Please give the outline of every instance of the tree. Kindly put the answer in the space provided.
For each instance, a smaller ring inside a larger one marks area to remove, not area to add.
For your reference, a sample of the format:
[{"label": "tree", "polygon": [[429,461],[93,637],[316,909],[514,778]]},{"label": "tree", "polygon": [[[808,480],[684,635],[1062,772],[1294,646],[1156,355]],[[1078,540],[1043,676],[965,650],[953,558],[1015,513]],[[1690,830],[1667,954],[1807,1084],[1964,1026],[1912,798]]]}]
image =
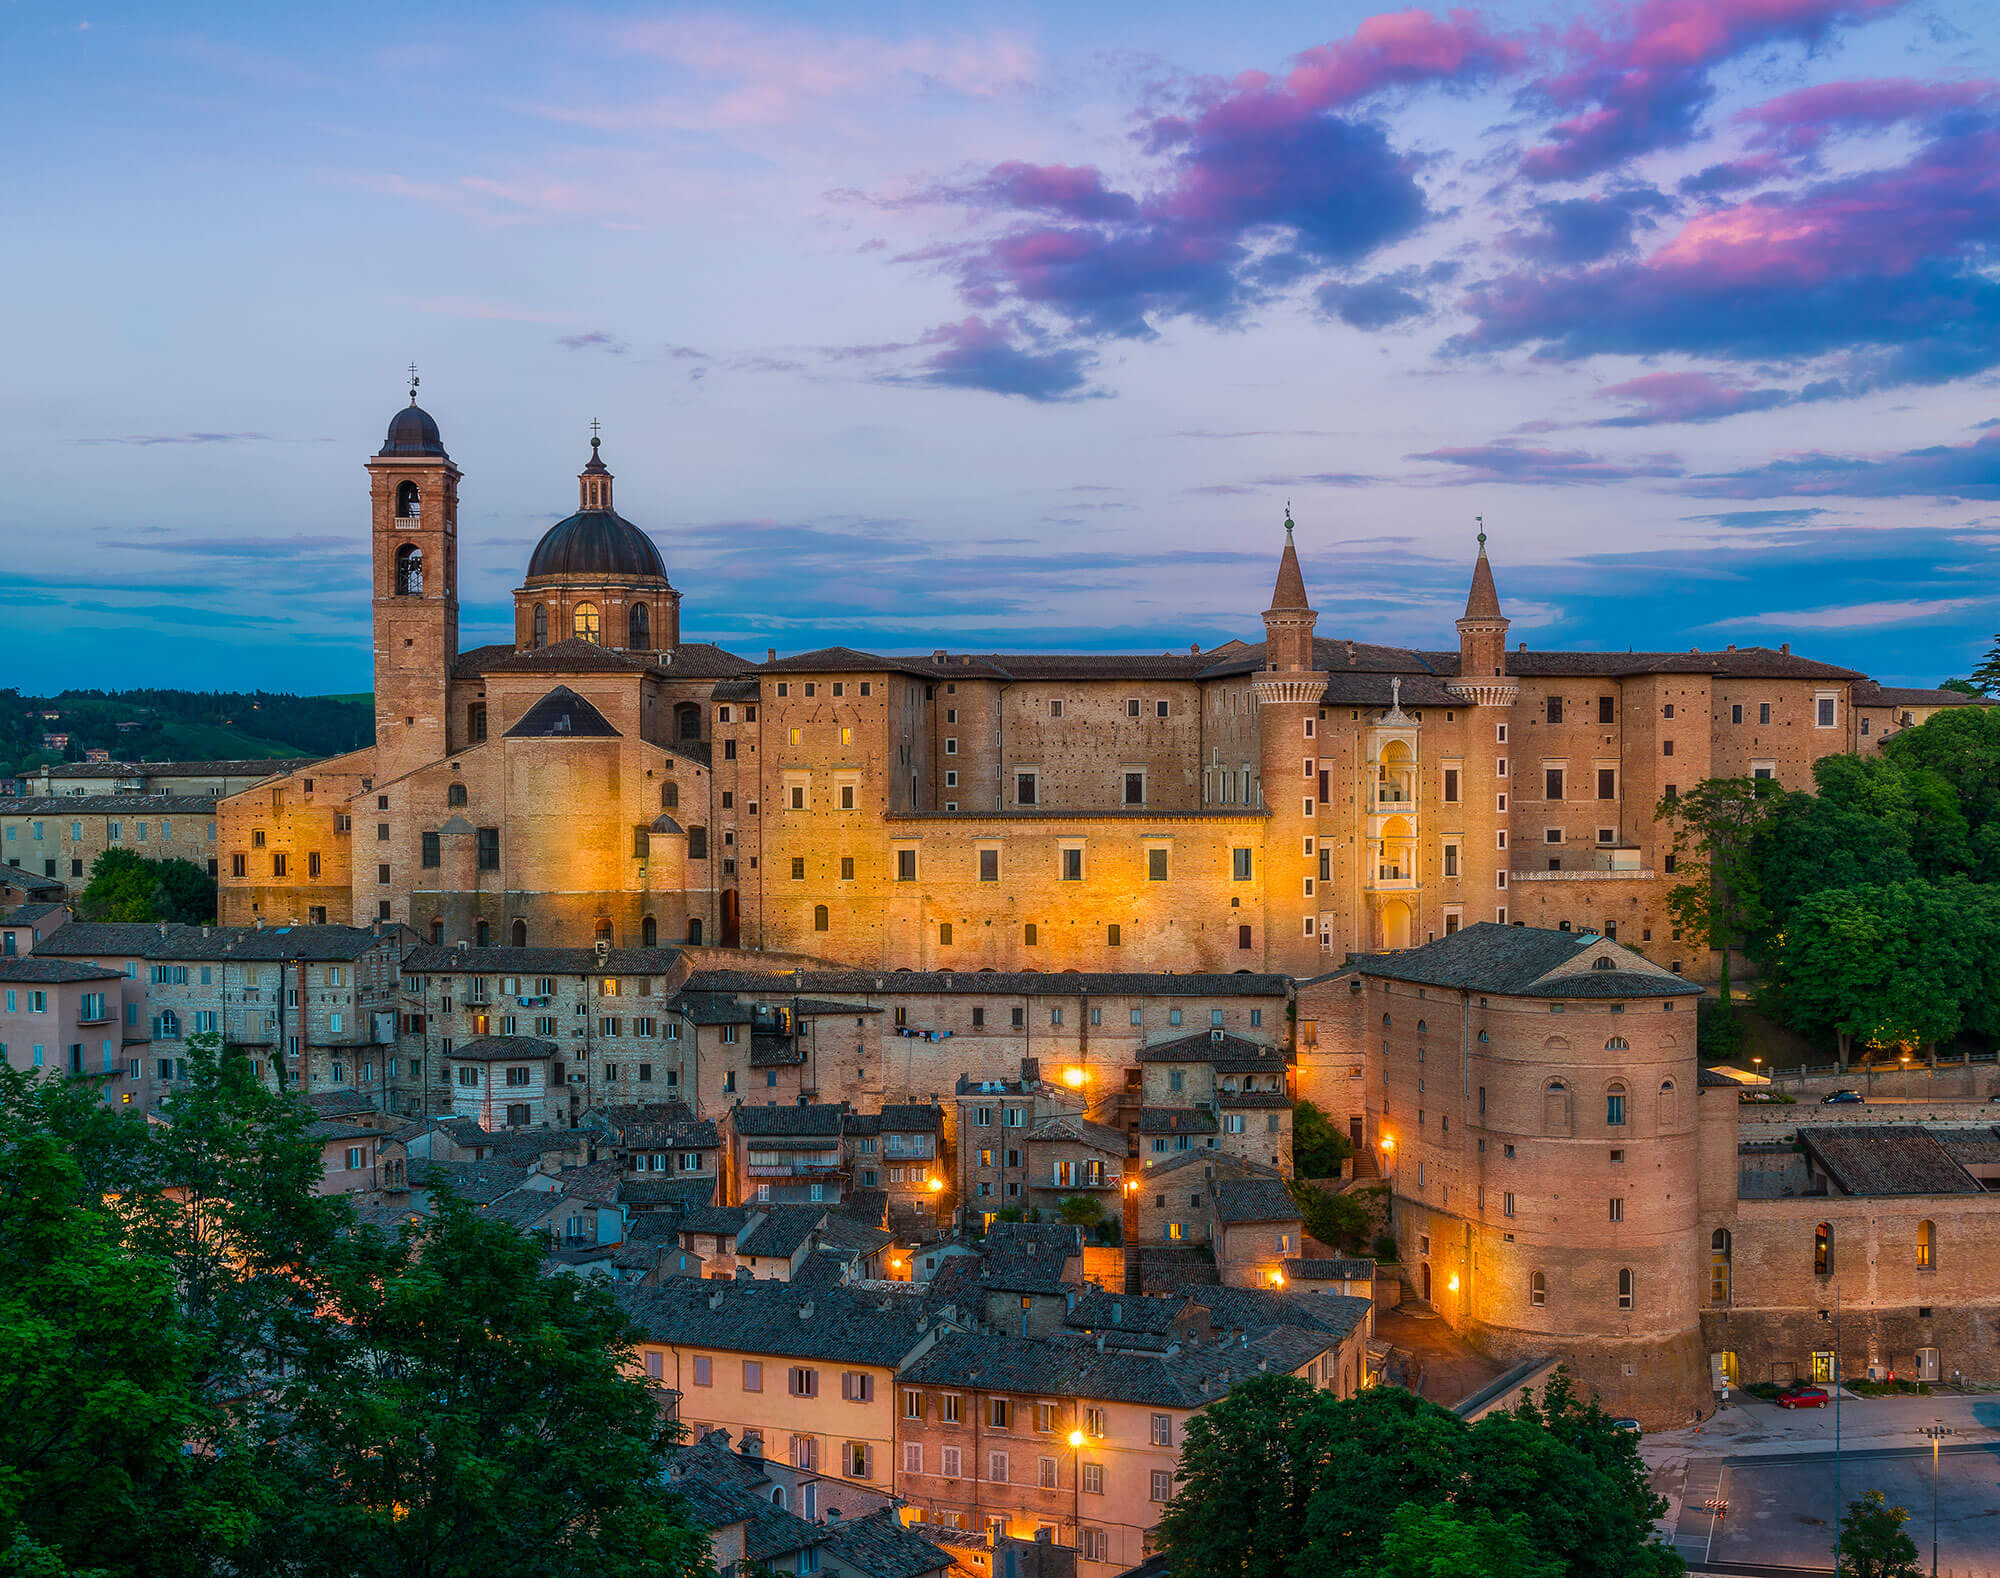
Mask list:
[{"label": "tree", "polygon": [[1903,1527],[1909,1516],[1906,1508],[1889,1506],[1881,1490],[1871,1490],[1850,1504],[1842,1521],[1838,1562],[1838,1578],[1921,1578],[1917,1547]]},{"label": "tree", "polygon": [[34,1089],[52,1084],[0,1065],[0,1554],[7,1572],[46,1572],[55,1578],[86,1572],[133,1574],[177,1569],[175,1554],[194,1532],[188,1520],[190,1469],[181,1444],[197,1427],[200,1410],[189,1379],[169,1267],[157,1256],[133,1255],[58,1131],[41,1122],[48,1109]]},{"label": "tree", "polygon": [[1058,1209],[1058,1219],[1065,1224],[1093,1228],[1103,1222],[1106,1214],[1105,1208],[1100,1201],[1090,1196],[1074,1195],[1063,1198]]},{"label": "tree", "polygon": [[77,910],[83,919],[96,921],[157,922],[206,925],[216,919],[217,881],[192,861],[172,858],[153,861],[126,849],[107,849],[93,862],[90,880],[78,899]]},{"label": "tree", "polygon": [[1517,1514],[1499,1518],[1481,1508],[1467,1510],[1445,1502],[1427,1509],[1413,1503],[1397,1508],[1370,1578],[1566,1578],[1560,1561],[1536,1551],[1525,1520]]},{"label": "tree", "polygon": [[1338,1177],[1342,1164],[1353,1155],[1353,1146],[1321,1109],[1308,1100],[1299,1100],[1293,1106],[1293,1169],[1295,1176],[1307,1178]]},{"label": "tree", "polygon": [[1662,799],[1654,814],[1673,828],[1675,864],[1683,880],[1667,892],[1667,904],[1677,924],[1721,953],[1720,998],[1725,1006],[1730,1002],[1731,952],[1755,930],[1763,914],[1754,855],[1756,835],[1774,813],[1781,791],[1774,779],[1706,779],[1679,797]]},{"label": "tree", "polygon": [[1323,1465],[1306,1513],[1296,1578],[1362,1566],[1378,1555],[1399,1506],[1431,1506],[1462,1487],[1467,1430],[1457,1416],[1396,1387],[1375,1387],[1329,1407],[1311,1451]]},{"label": "tree", "polygon": [[1947,687],[1956,688],[1963,687],[1978,694],[1993,695],[2000,692],[2000,634],[1996,634],[1993,644],[1965,682],[1946,681]]},{"label": "tree", "polygon": [[534,1578],[587,1574],[618,1578],[706,1578],[710,1549],[665,1481],[677,1432],[655,1387],[637,1374],[636,1333],[607,1288],[592,1279],[543,1273],[544,1245],[446,1195],[430,1219],[389,1241],[369,1229],[357,1229],[332,1283],[333,1310],[277,1402],[286,1424],[274,1451],[292,1493],[265,1540],[270,1564],[305,1578],[506,1572]]},{"label": "tree", "polygon": [[1339,1193],[1331,1193],[1295,1177],[1288,1185],[1293,1198],[1299,1206],[1305,1230],[1310,1236],[1331,1247],[1356,1253],[1369,1239],[1378,1225],[1380,1203],[1383,1193],[1380,1186],[1365,1190],[1350,1189]]}]

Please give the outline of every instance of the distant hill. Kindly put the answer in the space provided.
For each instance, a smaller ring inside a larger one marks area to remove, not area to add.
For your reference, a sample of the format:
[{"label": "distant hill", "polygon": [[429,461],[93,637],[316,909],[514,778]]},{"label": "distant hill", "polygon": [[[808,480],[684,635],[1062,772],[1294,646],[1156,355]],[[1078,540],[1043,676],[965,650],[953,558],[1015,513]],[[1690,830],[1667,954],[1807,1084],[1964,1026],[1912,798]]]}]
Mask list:
[{"label": "distant hill", "polygon": [[[0,690],[0,776],[24,773],[44,764],[82,760],[91,748],[107,750],[114,760],[199,760],[332,755],[373,742],[372,696],[310,697],[264,692],[234,693],[169,690],[67,691],[51,697],[23,696],[13,690]],[[61,749],[44,745],[45,735],[68,735]]]}]

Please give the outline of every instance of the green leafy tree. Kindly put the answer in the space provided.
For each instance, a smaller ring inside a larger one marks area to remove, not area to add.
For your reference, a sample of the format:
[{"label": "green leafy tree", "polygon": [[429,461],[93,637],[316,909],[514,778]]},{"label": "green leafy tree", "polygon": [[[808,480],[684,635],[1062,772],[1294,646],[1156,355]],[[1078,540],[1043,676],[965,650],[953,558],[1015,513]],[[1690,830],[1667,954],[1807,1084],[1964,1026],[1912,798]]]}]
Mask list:
[{"label": "green leafy tree", "polygon": [[1325,1178],[1338,1176],[1342,1164],[1353,1155],[1353,1146],[1321,1109],[1308,1100],[1299,1100],[1294,1104],[1292,1144],[1295,1177]]},{"label": "green leafy tree", "polygon": [[431,1219],[390,1241],[364,1229],[353,1236],[330,1290],[335,1311],[279,1396],[286,1427],[271,1453],[291,1491],[263,1541],[266,1565],[306,1578],[443,1578],[504,1572],[526,1578],[701,1578],[711,1569],[708,1545],[664,1482],[676,1431],[652,1385],[637,1374],[634,1330],[608,1290],[592,1279],[543,1274],[544,1246],[446,1196]]},{"label": "green leafy tree", "polygon": [[1337,1194],[1323,1190],[1308,1182],[1296,1178],[1289,1183],[1290,1191],[1300,1210],[1305,1230],[1310,1236],[1331,1247],[1353,1253],[1367,1243],[1380,1225],[1383,1192],[1379,1187],[1371,1189],[1350,1189]]},{"label": "green leafy tree", "polygon": [[1525,1519],[1517,1514],[1499,1518],[1481,1508],[1467,1510],[1445,1502],[1426,1509],[1414,1503],[1399,1507],[1392,1516],[1379,1559],[1370,1571],[1370,1578],[1567,1578],[1561,1561],[1536,1549]]},{"label": "green leafy tree", "polygon": [[2000,634],[1996,634],[1992,645],[1966,681],[1947,681],[1946,685],[1951,688],[1962,688],[1981,695],[1993,695],[2000,692]]},{"label": "green leafy tree", "polygon": [[1672,829],[1676,869],[1682,880],[1666,894],[1669,910],[1682,930],[1702,939],[1721,956],[1720,999],[1727,1006],[1731,992],[1731,950],[1744,944],[1758,929],[1764,915],[1755,856],[1756,836],[1775,811],[1782,790],[1770,779],[1731,778],[1703,780],[1681,796],[1660,801],[1655,815]]},{"label": "green leafy tree", "polygon": [[1343,1402],[1329,1402],[1312,1440],[1312,1454],[1322,1464],[1305,1519],[1296,1578],[1364,1566],[1378,1555],[1399,1506],[1429,1506],[1450,1496],[1462,1483],[1467,1430],[1455,1415],[1396,1387],[1375,1387]]},{"label": "green leafy tree", "polygon": [[90,1185],[61,1132],[43,1122],[54,1104],[36,1099],[35,1087],[52,1084],[0,1065],[0,1550],[5,1571],[63,1575],[176,1571],[175,1553],[189,1537],[190,1466],[181,1447],[201,1416],[179,1334],[174,1283],[163,1259],[128,1253],[118,1223]]},{"label": "green leafy tree", "polygon": [[125,849],[107,849],[93,862],[90,880],[78,898],[77,913],[86,920],[101,921],[207,924],[216,920],[217,881],[195,862],[175,858],[152,860]]},{"label": "green leafy tree", "polygon": [[1907,1509],[1888,1505],[1882,1491],[1872,1490],[1850,1504],[1842,1521],[1838,1561],[1838,1578],[1921,1578],[1922,1570],[1915,1544],[1903,1527],[1909,1516]]},{"label": "green leafy tree", "polygon": [[1089,1228],[1097,1226],[1104,1221],[1106,1213],[1104,1205],[1098,1200],[1089,1196],[1073,1195],[1063,1198],[1058,1209],[1058,1219],[1065,1224]]}]

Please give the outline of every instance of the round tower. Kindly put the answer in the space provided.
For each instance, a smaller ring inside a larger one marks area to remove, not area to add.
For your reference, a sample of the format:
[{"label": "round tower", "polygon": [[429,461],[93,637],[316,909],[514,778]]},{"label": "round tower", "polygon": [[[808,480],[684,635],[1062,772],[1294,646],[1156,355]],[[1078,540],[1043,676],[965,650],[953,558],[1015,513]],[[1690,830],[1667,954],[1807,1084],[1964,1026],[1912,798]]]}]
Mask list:
[{"label": "round tower", "polygon": [[1259,711],[1261,793],[1270,814],[1264,846],[1263,899],[1264,956],[1267,967],[1306,976],[1321,968],[1317,843],[1320,818],[1318,730],[1328,676],[1317,664],[1314,638],[1316,611],[1309,605],[1293,537],[1294,525],[1288,507],[1284,526],[1286,535],[1271,602],[1263,616],[1266,634],[1263,668],[1253,684]]}]

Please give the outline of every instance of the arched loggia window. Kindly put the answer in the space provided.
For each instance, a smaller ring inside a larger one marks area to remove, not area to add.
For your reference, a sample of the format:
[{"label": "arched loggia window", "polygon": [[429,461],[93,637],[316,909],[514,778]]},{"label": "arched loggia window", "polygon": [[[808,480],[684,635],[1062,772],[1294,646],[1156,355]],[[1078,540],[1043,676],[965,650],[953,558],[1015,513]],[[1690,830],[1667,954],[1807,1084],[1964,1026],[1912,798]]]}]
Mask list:
[{"label": "arched loggia window", "polygon": [[421,518],[420,492],[416,483],[407,480],[398,485],[395,514],[399,521],[415,521]]},{"label": "arched loggia window", "polygon": [[423,591],[423,554],[421,548],[414,544],[405,544],[396,551],[393,589],[396,596],[421,596]]},{"label": "arched loggia window", "polygon": [[524,919],[517,918],[511,923],[510,934],[510,940],[512,947],[525,947],[527,943],[527,926]]}]

